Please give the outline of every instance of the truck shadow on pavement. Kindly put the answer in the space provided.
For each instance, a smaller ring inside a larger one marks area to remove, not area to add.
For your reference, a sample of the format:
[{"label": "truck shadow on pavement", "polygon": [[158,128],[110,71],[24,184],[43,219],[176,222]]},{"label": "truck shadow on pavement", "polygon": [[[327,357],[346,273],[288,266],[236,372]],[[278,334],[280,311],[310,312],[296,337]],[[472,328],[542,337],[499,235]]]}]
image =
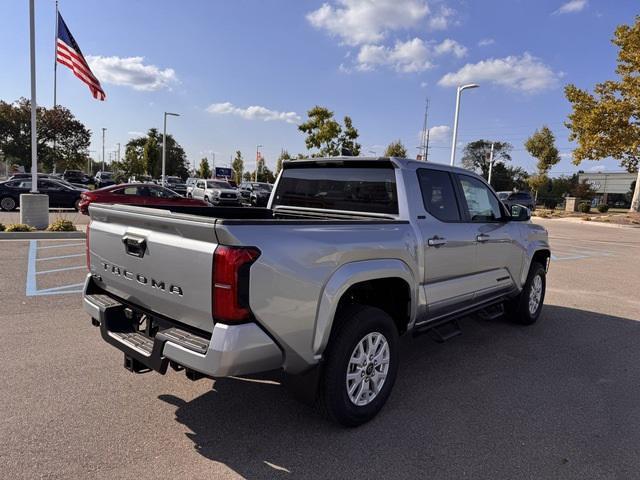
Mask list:
[{"label": "truck shadow on pavement", "polygon": [[188,403],[170,394],[159,398],[176,406],[176,419],[192,432],[187,434],[201,456],[222,463],[246,478],[386,478],[545,478],[633,478],[640,466],[640,321],[552,305],[546,306],[538,323],[528,328],[501,321],[484,321],[468,318],[461,322],[464,334],[442,345],[431,342],[427,337],[403,339],[400,371],[392,396],[380,415],[371,422],[356,429],[344,429],[320,418],[312,408],[298,403],[278,384],[226,379],[216,380],[213,390]]}]

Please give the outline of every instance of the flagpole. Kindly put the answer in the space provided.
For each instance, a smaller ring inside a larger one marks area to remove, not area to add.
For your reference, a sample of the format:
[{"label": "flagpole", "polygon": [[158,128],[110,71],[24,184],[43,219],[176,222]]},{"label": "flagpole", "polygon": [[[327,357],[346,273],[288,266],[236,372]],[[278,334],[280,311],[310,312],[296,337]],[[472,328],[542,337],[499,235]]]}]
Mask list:
[{"label": "flagpole", "polygon": [[55,5],[56,6],[55,13],[55,28],[54,51],[54,85],[53,100],[54,120],[53,143],[53,150],[54,166],[53,164],[54,172],[56,169],[56,157],[57,123],[57,114],[56,110],[57,102],[57,51],[58,27],[58,15],[59,17],[58,8],[58,0],[56,0]]}]

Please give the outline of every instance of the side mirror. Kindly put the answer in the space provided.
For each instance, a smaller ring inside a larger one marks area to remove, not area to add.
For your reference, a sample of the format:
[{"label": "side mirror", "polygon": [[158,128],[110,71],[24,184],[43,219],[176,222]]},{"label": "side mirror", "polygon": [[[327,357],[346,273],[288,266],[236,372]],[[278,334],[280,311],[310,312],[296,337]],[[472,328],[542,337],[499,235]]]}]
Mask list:
[{"label": "side mirror", "polygon": [[531,213],[529,209],[525,206],[516,204],[517,205],[512,205],[511,210],[511,216],[513,221],[528,221],[531,217]]}]

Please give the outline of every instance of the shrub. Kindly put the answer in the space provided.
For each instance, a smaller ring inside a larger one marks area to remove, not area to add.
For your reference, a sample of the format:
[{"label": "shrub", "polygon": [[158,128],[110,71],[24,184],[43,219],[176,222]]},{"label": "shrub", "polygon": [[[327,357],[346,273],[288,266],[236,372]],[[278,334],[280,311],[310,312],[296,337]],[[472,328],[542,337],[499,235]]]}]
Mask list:
[{"label": "shrub", "polygon": [[547,199],[549,200],[545,200],[544,203],[545,208],[547,208],[554,211],[558,204],[557,200],[551,199]]},{"label": "shrub", "polygon": [[35,228],[25,224],[8,224],[6,228],[5,232],[30,232],[35,231]]},{"label": "shrub", "polygon": [[585,221],[591,221],[591,217],[583,217],[582,220]]},{"label": "shrub", "polygon": [[591,210],[591,205],[588,203],[580,203],[578,207],[578,211],[582,213],[589,213]]},{"label": "shrub", "polygon": [[606,204],[600,204],[597,206],[597,210],[601,213],[604,213],[608,211],[609,210],[609,206]]},{"label": "shrub", "polygon": [[56,220],[48,226],[47,231],[59,232],[63,232],[76,231],[76,228],[73,223],[69,220],[63,219],[61,218]]},{"label": "shrub", "polygon": [[5,230],[5,226],[1,223],[0,224],[0,232],[4,231]]}]

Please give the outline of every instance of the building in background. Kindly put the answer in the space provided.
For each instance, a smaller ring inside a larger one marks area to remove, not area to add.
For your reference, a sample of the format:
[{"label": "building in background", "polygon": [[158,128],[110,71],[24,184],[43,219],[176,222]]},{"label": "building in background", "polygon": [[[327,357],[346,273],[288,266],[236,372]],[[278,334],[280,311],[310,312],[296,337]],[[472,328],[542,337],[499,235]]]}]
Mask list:
[{"label": "building in background", "polygon": [[633,192],[632,187],[633,182],[637,179],[637,173],[619,172],[610,172],[606,173],[579,173],[579,182],[587,181],[596,192],[596,196],[593,201],[593,205],[603,204],[607,204],[611,207],[625,208],[629,208]]}]

